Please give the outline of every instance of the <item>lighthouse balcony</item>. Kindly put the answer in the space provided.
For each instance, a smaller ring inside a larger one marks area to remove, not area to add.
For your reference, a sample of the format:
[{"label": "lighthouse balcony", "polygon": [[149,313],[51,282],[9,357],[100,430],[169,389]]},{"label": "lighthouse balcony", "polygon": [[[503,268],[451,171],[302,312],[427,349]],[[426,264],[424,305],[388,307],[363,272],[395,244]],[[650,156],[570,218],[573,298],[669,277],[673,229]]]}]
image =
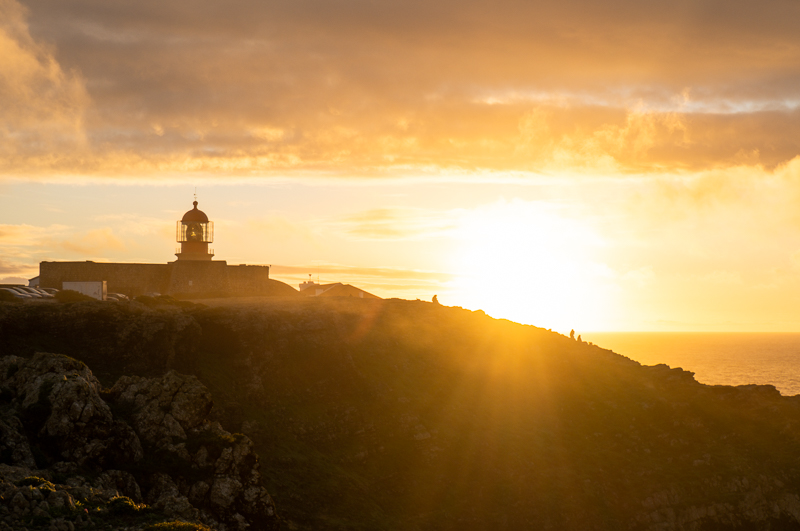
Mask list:
[{"label": "lighthouse balcony", "polygon": [[175,256],[176,256],[178,260],[184,261],[188,260],[195,261],[211,261],[214,255],[214,249],[202,250],[195,250],[189,251],[185,248],[181,249],[180,248],[176,250]]},{"label": "lighthouse balcony", "polygon": [[183,254],[187,255],[192,254],[207,254],[212,256],[216,253],[214,253],[214,249],[208,249],[207,252],[196,252],[198,251],[191,252],[187,252],[179,247],[175,247],[175,254],[178,255]]}]

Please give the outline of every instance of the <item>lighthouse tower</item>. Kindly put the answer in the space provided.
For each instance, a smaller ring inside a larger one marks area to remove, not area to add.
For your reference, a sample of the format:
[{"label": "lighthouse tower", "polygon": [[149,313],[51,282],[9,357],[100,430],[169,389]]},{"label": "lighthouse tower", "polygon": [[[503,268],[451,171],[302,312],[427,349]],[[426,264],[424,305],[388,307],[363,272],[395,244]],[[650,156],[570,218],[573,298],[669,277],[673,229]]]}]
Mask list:
[{"label": "lighthouse tower", "polygon": [[177,222],[177,242],[181,244],[180,252],[175,253],[179,261],[189,260],[194,261],[211,261],[214,255],[213,250],[209,250],[208,244],[213,242],[213,222],[210,222],[206,214],[197,208],[198,203],[195,199],[193,203],[193,209],[185,213],[182,219]]}]

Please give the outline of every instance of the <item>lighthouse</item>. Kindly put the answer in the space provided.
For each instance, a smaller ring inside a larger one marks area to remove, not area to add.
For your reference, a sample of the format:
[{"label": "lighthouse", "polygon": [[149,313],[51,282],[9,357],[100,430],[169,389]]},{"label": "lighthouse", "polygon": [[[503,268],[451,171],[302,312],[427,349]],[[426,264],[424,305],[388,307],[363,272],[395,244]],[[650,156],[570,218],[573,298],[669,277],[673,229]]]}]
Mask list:
[{"label": "lighthouse", "polygon": [[[269,278],[270,265],[228,265],[225,260],[213,260],[214,252],[209,246],[214,237],[214,224],[203,211],[199,211],[196,196],[192,208],[177,222],[176,239],[180,246],[175,253],[177,260],[163,264],[151,263],[96,263],[92,261],[68,262],[40,262],[40,286],[61,289],[64,282],[107,282],[107,291],[126,294],[131,297],[148,293],[161,293],[175,296],[212,297],[262,294],[267,295],[274,293],[276,283]],[[291,288],[286,287],[285,293],[291,293]]]},{"label": "lighthouse", "polygon": [[176,254],[179,261],[189,260],[194,261],[210,261],[214,255],[213,250],[209,250],[208,245],[213,242],[214,224],[208,218],[206,214],[197,208],[198,203],[195,199],[193,203],[193,209],[185,213],[181,220],[177,222],[177,242],[181,244],[180,250]]}]

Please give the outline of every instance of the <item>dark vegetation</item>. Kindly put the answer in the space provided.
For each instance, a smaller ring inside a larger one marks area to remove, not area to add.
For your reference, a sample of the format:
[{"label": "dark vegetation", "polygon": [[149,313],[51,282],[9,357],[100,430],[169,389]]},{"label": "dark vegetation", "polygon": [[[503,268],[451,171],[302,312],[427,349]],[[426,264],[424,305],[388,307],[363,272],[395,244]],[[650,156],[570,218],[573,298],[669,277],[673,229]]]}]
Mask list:
[{"label": "dark vegetation", "polygon": [[[198,524],[191,524],[179,521],[170,521],[164,522],[164,516],[158,512],[142,504],[137,504],[127,497],[123,496],[118,496],[105,503],[95,503],[85,500],[76,500],[74,507],[65,506],[52,508],[48,512],[26,517],[15,529],[36,529],[52,529],[51,525],[55,519],[72,520],[89,517],[92,521],[91,528],[98,530],[115,530],[128,527],[149,529],[161,531],[173,530],[200,531],[208,531],[208,527]],[[45,496],[57,490],[52,483],[39,477],[28,477],[15,483],[20,487],[28,486]]]},{"label": "dark vegetation", "polygon": [[157,308],[166,306],[182,308],[193,308],[197,306],[196,304],[185,300],[179,299],[169,295],[159,295],[155,296],[142,295],[135,297],[135,301],[150,308]]},{"label": "dark vegetation", "polygon": [[18,303],[22,303],[23,299],[17,298],[12,294],[6,291],[0,290],[0,302]]},{"label": "dark vegetation", "polygon": [[[799,397],[783,397],[771,386],[709,386],[698,384],[690,372],[664,366],[646,367],[606,350],[541,329],[489,318],[481,313],[416,301],[279,299],[259,304],[210,307],[161,298],[115,304],[81,303],[70,305],[0,305],[1,353],[28,356],[39,350],[63,353],[86,362],[106,386],[122,374],[152,375],[171,369],[197,375],[214,394],[214,415],[229,432],[243,432],[254,440],[267,486],[289,529],[401,529],[405,530],[534,529],[800,529],[793,511],[800,510],[800,407]],[[206,432],[190,435],[186,446],[220,453],[233,442]],[[45,392],[30,409],[32,428],[48,405]],[[115,504],[117,514],[137,514],[124,499]],[[186,463],[153,463],[140,466],[185,467]],[[171,522],[169,529],[202,529]]]},{"label": "dark vegetation", "polygon": [[96,300],[89,296],[73,290],[61,290],[56,292],[54,296],[57,301],[63,303],[84,302],[88,302]]}]

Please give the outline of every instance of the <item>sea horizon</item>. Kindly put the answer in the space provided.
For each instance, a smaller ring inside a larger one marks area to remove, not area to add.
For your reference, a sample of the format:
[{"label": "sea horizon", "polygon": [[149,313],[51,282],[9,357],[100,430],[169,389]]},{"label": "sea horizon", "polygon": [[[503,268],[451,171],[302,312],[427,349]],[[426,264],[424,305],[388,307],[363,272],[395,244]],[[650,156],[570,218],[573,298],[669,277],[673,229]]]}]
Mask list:
[{"label": "sea horizon", "polygon": [[800,394],[800,372],[797,368],[800,361],[800,333],[796,332],[643,332],[581,332],[582,339],[646,365],[665,364],[673,368],[679,367],[694,373],[698,382],[710,385],[774,385],[785,397]]}]

